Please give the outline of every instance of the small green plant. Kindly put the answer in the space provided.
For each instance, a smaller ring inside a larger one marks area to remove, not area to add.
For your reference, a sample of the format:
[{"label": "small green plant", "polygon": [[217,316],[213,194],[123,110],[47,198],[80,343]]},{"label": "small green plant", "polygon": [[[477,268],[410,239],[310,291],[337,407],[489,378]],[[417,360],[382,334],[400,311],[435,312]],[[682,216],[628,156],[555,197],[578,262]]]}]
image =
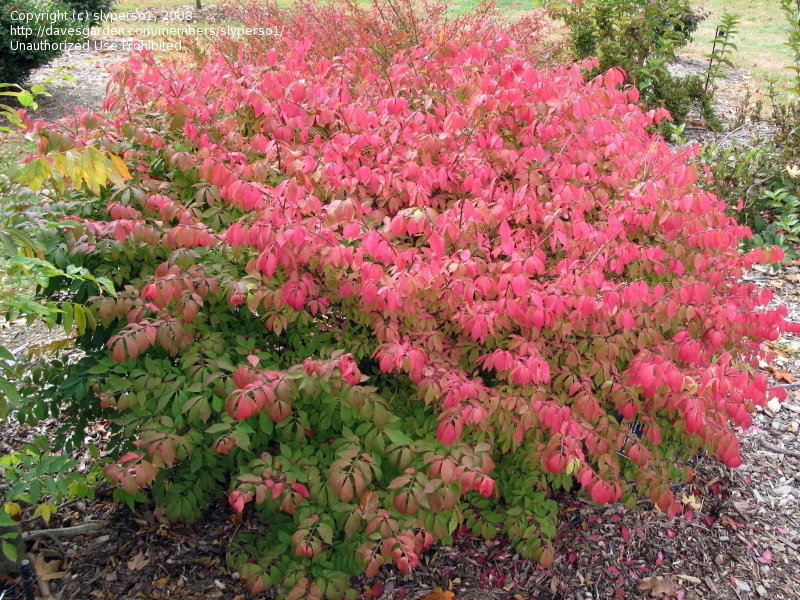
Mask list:
[{"label": "small green plant", "polygon": [[[78,465],[78,461],[65,455],[59,454],[52,450],[49,439],[43,435],[34,441],[13,452],[0,457],[0,473],[9,485],[3,496],[6,503],[6,510],[15,514],[21,511],[21,503],[25,505],[36,506],[32,516],[41,516],[46,523],[55,511],[57,503],[65,499],[74,498],[94,498],[94,486],[103,475],[96,469],[88,476],[74,471]],[[92,456],[97,459],[98,453],[96,447],[92,447]]]},{"label": "small green plant", "polygon": [[[5,561],[13,563],[20,559],[23,548],[19,534],[19,521],[26,517],[30,519],[41,518],[45,525],[49,524],[52,516],[58,512],[60,502],[84,498],[94,498],[96,486],[102,478],[102,464],[96,460],[89,470],[84,472],[78,470],[79,462],[53,449],[50,438],[41,436],[33,442],[0,457],[0,477],[5,483],[0,505],[0,570]],[[98,459],[98,449],[91,445],[90,452],[93,459]]]},{"label": "small green plant", "polygon": [[722,129],[722,124],[715,112],[713,106],[713,97],[710,93],[706,93],[703,88],[703,79],[698,75],[677,76],[670,73],[665,64],[658,69],[654,68],[648,73],[649,78],[645,80],[647,84],[642,95],[642,101],[649,106],[660,106],[666,108],[670,113],[675,123],[684,124],[692,108],[696,107],[706,127],[714,132]]},{"label": "small green plant", "polygon": [[750,227],[754,236],[745,243],[750,247],[777,245],[782,247],[788,259],[797,257],[796,244],[800,243],[800,186],[797,178],[800,173],[793,163],[795,153],[773,142],[761,141],[749,148],[723,147],[717,144],[708,145],[704,150],[702,157],[710,167],[713,177],[709,184],[718,195],[727,200],[732,212],[739,222]]},{"label": "small green plant", "polygon": [[792,51],[794,64],[788,67],[794,72],[794,86],[789,89],[795,93],[800,93],[800,0],[779,0],[784,14],[789,38],[785,45]]},{"label": "small green plant", "polygon": [[722,17],[719,25],[716,30],[715,37],[712,43],[712,48],[711,52],[708,56],[709,60],[704,87],[704,92],[707,94],[712,91],[712,87],[717,79],[723,77],[721,66],[726,65],[733,68],[733,64],[731,58],[732,52],[738,49],[736,45],[731,39],[740,33],[736,28],[740,22],[739,16],[731,13],[725,12]]},{"label": "small green plant", "polygon": [[682,146],[689,142],[688,138],[685,133],[685,123],[677,123],[665,120],[659,128],[659,131],[664,139],[674,146]]},{"label": "small green plant", "polygon": [[[104,294],[115,295],[111,280],[94,277],[85,267],[73,265],[60,268],[45,258],[45,254],[55,252],[52,243],[70,223],[56,219],[48,193],[41,189],[45,177],[61,203],[69,196],[62,192],[66,184],[97,190],[110,179],[123,184],[128,171],[110,153],[88,146],[78,150],[66,150],[48,161],[39,158],[28,161],[0,178],[0,194],[4,209],[0,224],[0,261],[5,275],[0,290],[0,316],[10,319],[21,317],[30,322],[40,319],[51,328],[58,323],[68,338],[50,344],[50,350],[68,345],[75,334],[80,335],[97,326],[93,313],[69,297],[69,286],[77,283],[90,286]],[[5,502],[0,508],[0,564],[17,561],[22,547],[16,520],[30,507],[33,516],[40,516],[47,522],[63,498],[91,497],[98,474],[86,475],[73,471],[78,462],[58,453],[63,449],[49,446],[52,441],[42,437],[34,443],[0,456],[0,478],[4,483],[2,494]],[[70,398],[70,389],[62,375],[65,366],[63,361],[19,356],[0,346],[0,419],[13,418],[31,423],[48,416],[57,416],[60,404],[51,396],[55,392]],[[0,104],[0,113],[6,123],[0,130],[6,138],[21,134],[29,122],[24,109],[37,109],[37,97],[49,94],[43,84],[26,89],[14,84],[0,84],[0,95],[16,99],[23,111],[6,104]],[[56,278],[63,285],[62,292],[43,302],[36,299],[35,292],[50,287]],[[23,286],[9,285],[9,281],[23,281]],[[80,391],[72,384],[72,396]]]},{"label": "small green plant", "polygon": [[23,548],[22,541],[19,529],[19,525],[5,509],[0,508],[0,568],[10,563],[14,563],[18,560]]},{"label": "small green plant", "polygon": [[13,354],[4,347],[0,345],[0,419],[6,418],[10,408],[19,402],[19,394],[13,382],[14,378],[18,375],[17,362]]},{"label": "small green plant", "polygon": [[[0,84],[0,96],[15,98],[20,107],[37,111],[38,107],[37,96],[50,96],[45,86],[41,85],[34,85],[28,90],[16,84]],[[23,128],[24,124],[16,107],[4,103],[0,103],[0,116],[8,125],[0,125],[0,132],[8,133]]]}]

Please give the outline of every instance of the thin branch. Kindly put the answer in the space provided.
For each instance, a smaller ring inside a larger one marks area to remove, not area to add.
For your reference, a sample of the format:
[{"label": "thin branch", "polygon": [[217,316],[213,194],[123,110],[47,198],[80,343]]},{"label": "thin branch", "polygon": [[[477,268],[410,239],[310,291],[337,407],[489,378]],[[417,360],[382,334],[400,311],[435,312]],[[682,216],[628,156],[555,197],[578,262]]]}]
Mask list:
[{"label": "thin branch", "polygon": [[794,382],[782,384],[778,384],[770,386],[770,388],[787,388],[800,387],[800,380]]},{"label": "thin branch", "polygon": [[800,459],[800,451],[791,450],[791,449],[782,448],[767,441],[761,438],[760,442],[763,447],[768,450],[775,453],[780,453]]},{"label": "thin branch", "polygon": [[107,525],[109,521],[103,520],[89,521],[75,526],[59,528],[36,530],[22,533],[22,537],[23,541],[27,541],[37,537],[72,537],[84,534],[88,532],[101,529]]}]

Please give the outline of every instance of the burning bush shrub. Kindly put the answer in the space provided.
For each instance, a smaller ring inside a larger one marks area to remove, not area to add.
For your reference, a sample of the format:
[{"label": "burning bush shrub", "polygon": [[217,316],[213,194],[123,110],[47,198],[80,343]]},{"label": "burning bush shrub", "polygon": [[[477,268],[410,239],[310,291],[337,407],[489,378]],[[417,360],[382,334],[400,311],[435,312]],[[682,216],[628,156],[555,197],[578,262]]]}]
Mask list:
[{"label": "burning bush shrub", "polygon": [[118,297],[87,298],[99,327],[79,339],[88,357],[75,366],[132,446],[108,472],[126,500],[143,499],[143,487],[175,519],[191,520],[223,493],[236,513],[256,512],[270,525],[263,535],[244,537],[234,562],[253,591],[276,585],[292,598],[341,596],[351,575],[393,562],[404,573],[415,566],[424,547],[449,537],[463,523],[487,538],[501,531],[544,565],[552,561],[558,510],[552,490],[580,485],[595,502],[633,501],[641,492],[670,514],[679,510],[668,484],[682,472],[672,466],[677,452],[705,448],[731,467],[741,463],[734,427],[751,423],[749,413],[768,398],[767,381],[752,368],[786,324],[784,309],[763,309],[771,295],[740,279],[751,264],[779,258],[771,248],[741,254],[738,243],[750,232],[725,215],[725,203],[697,187],[691,149],[673,150],[647,131],[665,112],[642,113],[618,69],[586,81],[580,67],[536,69],[514,39],[493,32],[474,44],[427,36],[387,61],[369,47],[353,47],[327,58],[312,30],[294,34],[255,63],[210,50],[201,61],[134,56],[119,73],[104,115],[84,114],[80,136],[42,130],[42,151],[90,144],[124,157],[134,179],[86,200],[95,217],[76,216],[57,265],[80,264],[117,281]]}]

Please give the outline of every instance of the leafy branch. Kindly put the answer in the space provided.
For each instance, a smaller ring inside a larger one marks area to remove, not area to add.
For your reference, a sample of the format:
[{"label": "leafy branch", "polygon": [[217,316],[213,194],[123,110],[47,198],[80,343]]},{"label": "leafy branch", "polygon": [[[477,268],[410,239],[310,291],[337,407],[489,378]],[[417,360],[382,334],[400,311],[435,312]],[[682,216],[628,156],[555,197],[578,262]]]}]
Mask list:
[{"label": "leafy branch", "polygon": [[708,93],[712,84],[719,78],[723,77],[721,67],[723,64],[733,68],[733,64],[731,58],[732,52],[738,50],[737,45],[731,40],[740,32],[736,29],[740,22],[739,15],[732,14],[725,12],[722,17],[720,25],[717,27],[714,40],[713,40],[711,53],[708,55],[709,63],[706,74],[704,89],[705,93]]},{"label": "leafy branch", "polygon": [[780,0],[781,7],[784,13],[788,28],[789,40],[784,44],[792,50],[794,65],[787,67],[794,72],[794,86],[788,90],[794,93],[800,93],[800,0]]}]

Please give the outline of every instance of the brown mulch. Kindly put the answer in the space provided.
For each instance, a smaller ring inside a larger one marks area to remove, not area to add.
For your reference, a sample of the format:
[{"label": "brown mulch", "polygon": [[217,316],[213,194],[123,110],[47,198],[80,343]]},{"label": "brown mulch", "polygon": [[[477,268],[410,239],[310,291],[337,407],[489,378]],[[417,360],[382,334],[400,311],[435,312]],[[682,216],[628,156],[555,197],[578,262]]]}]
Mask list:
[{"label": "brown mulch", "polygon": [[[721,69],[722,77],[712,85],[714,111],[723,124],[723,130],[717,132],[707,129],[696,107],[690,113],[683,133],[691,142],[708,143],[715,142],[727,147],[746,147],[758,140],[771,138],[775,132],[775,127],[768,119],[770,112],[770,100],[763,91],[758,89],[749,74],[723,65]],[[709,61],[687,56],[679,56],[677,61],[669,67],[672,74],[681,76],[694,75],[705,77]]]},{"label": "brown mulch", "polygon": [[[112,66],[125,60],[131,54],[120,45],[121,39],[91,37],[89,49],[81,48],[59,56],[45,66],[35,71],[29,78],[25,85],[44,84],[50,96],[40,96],[36,99],[40,107],[35,116],[42,120],[55,122],[64,117],[73,114],[76,108],[88,110],[99,110],[104,100]],[[73,80],[65,79],[60,73],[68,74]]]},{"label": "brown mulch", "polygon": [[[34,566],[37,598],[76,599],[74,600],[146,598],[154,600],[203,599],[216,600],[241,599],[247,597],[237,575],[225,567],[229,541],[233,538],[235,525],[229,520],[230,511],[221,505],[207,512],[201,523],[191,527],[170,523],[156,511],[132,512],[125,506],[110,501],[110,493],[105,493],[99,500],[76,502],[60,513],[60,522],[54,526],[70,526],[93,520],[106,520],[109,524],[103,529],[83,536],[62,540],[40,536],[29,548],[28,557]],[[12,587],[4,600],[24,599],[23,587],[18,583]]]}]

